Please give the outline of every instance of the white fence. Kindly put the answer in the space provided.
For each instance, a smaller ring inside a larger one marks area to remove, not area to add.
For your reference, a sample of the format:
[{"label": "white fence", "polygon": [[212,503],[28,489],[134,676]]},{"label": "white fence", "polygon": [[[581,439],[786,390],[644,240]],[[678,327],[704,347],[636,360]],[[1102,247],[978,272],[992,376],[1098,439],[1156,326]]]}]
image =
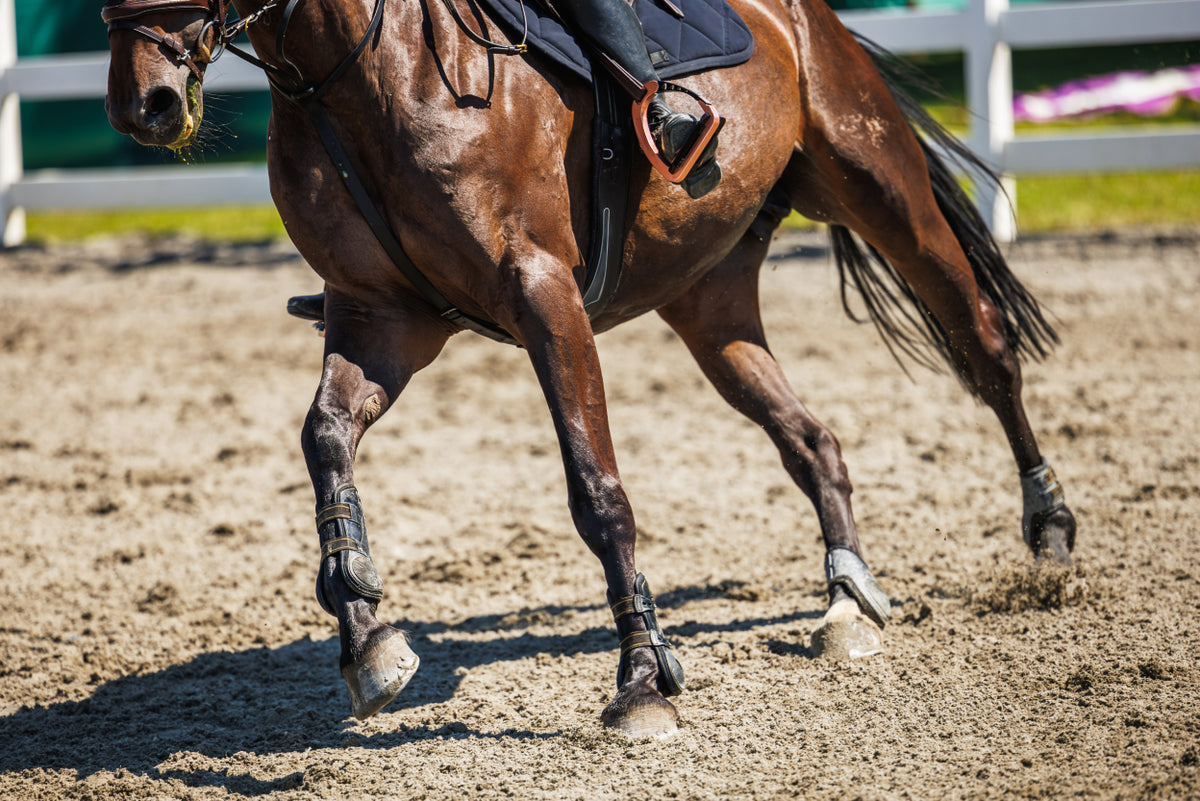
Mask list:
[{"label": "white fence", "polygon": [[[967,99],[974,120],[968,144],[1005,175],[1010,194],[1016,190],[1011,175],[1200,167],[1200,126],[1062,135],[1013,136],[1011,49],[1200,40],[1200,0],[1114,0],[1110,2],[1043,4],[1010,9],[1007,0],[970,0],[963,12],[878,11],[841,13],[846,25],[896,53],[962,51],[965,55]],[[264,166],[205,167],[185,165],[151,168],[22,171],[18,97],[31,100],[103,97],[106,91],[107,53],[16,59],[15,0],[0,0],[0,216],[4,245],[20,244],[24,237],[24,209],[151,207],[270,202]],[[213,91],[240,91],[266,88],[261,72],[229,56],[211,67],[206,86]],[[1009,242],[1015,235],[1015,223],[1004,197],[991,194],[977,199],[999,239]]]}]

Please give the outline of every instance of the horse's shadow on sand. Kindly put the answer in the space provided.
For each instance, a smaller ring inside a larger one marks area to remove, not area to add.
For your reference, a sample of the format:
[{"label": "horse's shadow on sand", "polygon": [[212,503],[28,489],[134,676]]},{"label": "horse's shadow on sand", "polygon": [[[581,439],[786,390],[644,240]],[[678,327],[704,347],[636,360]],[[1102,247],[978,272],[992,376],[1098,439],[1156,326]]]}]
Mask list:
[{"label": "horse's shadow on sand", "polygon": [[[242,752],[263,755],[347,746],[388,749],[416,740],[467,736],[533,739],[556,735],[509,729],[500,733],[474,732],[458,721],[363,734],[347,716],[348,704],[344,684],[335,675],[339,647],[336,637],[318,641],[305,637],[280,647],[200,654],[189,662],[149,674],[124,677],[99,686],[90,698],[22,709],[0,719],[0,773],[32,769],[75,770],[81,778],[102,771],[126,770],[158,779],[176,778],[192,786],[221,786],[240,794],[257,795],[295,786],[296,776],[266,782],[243,774],[172,768],[173,755],[193,753],[218,759]],[[516,617],[496,615],[474,617],[454,625],[432,622],[409,624],[423,667],[389,710],[418,707],[444,702],[454,695],[465,669],[542,654],[563,655],[616,651],[612,627],[595,627],[571,634],[513,634],[531,614],[539,619],[599,608],[546,606]],[[775,618],[734,619],[720,624],[685,622],[666,631],[682,637],[742,631],[819,616],[820,612],[800,611]],[[659,596],[659,605],[667,609],[701,598],[722,596],[727,587],[685,587]],[[479,633],[496,632],[496,637],[480,639]],[[807,655],[800,646],[793,653]]]}]

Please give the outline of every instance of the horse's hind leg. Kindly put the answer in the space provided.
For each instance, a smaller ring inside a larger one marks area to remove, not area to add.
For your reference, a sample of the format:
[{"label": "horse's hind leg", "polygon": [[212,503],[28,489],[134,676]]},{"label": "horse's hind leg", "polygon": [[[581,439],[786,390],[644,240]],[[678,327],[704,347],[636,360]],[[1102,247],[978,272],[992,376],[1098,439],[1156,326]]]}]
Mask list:
[{"label": "horse's hind leg", "polygon": [[374,612],[382,596],[382,583],[371,559],[361,502],[353,482],[353,459],[363,432],[386,411],[415,371],[425,366],[438,354],[450,331],[442,323],[414,316],[402,320],[382,317],[330,292],[326,299],[326,342],[323,375],[303,428],[302,445],[317,501],[317,529],[322,553],[316,586],[317,598],[323,608],[338,619],[341,647],[340,668],[349,688],[353,714],[360,719],[373,715],[400,692],[414,673],[419,662],[402,632],[377,620]]},{"label": "horse's hind leg", "polygon": [[710,381],[728,403],[766,431],[778,449],[786,470],[815,506],[826,548],[826,574],[830,591],[830,608],[813,638],[814,653],[836,657],[859,657],[878,652],[882,647],[881,631],[891,606],[864,563],[851,508],[851,483],[835,436],[799,401],[767,345],[759,313],[757,275],[769,245],[748,234],[722,263],[679,298],[658,311],[681,337]]},{"label": "horse's hind leg", "polygon": [[[937,155],[922,147],[872,61],[844,29],[828,20],[823,9],[809,8],[811,26],[825,28],[819,38],[812,38],[805,69],[811,80],[820,74],[819,63],[840,63],[839,80],[810,93],[801,143],[780,184],[800,213],[854,230],[893,266],[934,318],[944,340],[949,359],[970,390],[995,412],[1004,430],[1020,473],[1025,502],[1024,538],[1036,555],[1069,563],[1075,530],[1074,518],[1063,502],[1061,488],[1042,458],[1022,404],[1020,364],[1009,336],[1027,336],[1037,351],[1039,333],[1028,333],[1042,325],[1031,300],[1009,271],[997,249],[980,245],[965,249],[958,236],[976,236],[982,244],[993,245],[985,227],[956,198],[957,187]],[[847,252],[857,247],[847,235],[834,244]],[[939,171],[943,179],[931,184],[931,167]],[[981,290],[981,277],[1000,289]],[[859,263],[868,263],[870,255],[857,251]],[[1043,327],[1040,336],[1053,336]]]}]

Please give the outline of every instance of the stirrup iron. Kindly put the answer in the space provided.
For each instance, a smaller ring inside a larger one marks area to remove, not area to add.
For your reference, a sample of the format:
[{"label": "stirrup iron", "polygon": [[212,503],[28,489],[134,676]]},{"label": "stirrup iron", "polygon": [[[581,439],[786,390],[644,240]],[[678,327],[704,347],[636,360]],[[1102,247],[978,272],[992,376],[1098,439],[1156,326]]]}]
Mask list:
[{"label": "stirrup iron", "polygon": [[852,596],[866,615],[882,629],[885,625],[890,614],[890,599],[875,580],[864,561],[852,550],[842,547],[836,547],[827,551],[825,558],[825,569],[828,586],[831,590],[836,586],[840,585]]},{"label": "stirrup iron", "polygon": [[352,485],[344,485],[334,492],[332,503],[319,509],[316,516],[316,523],[321,544],[321,558],[316,581],[316,598],[323,609],[331,615],[337,615],[326,595],[324,584],[325,573],[324,564],[326,557],[336,556],[340,575],[350,589],[374,605],[382,599],[382,582],[371,558],[363,513],[356,488]]},{"label": "stirrup iron", "polygon": [[620,660],[617,673],[617,687],[622,687],[629,669],[628,652],[639,647],[652,647],[658,667],[658,681],[660,693],[668,697],[680,694],[685,689],[685,677],[682,667],[672,652],[670,643],[664,638],[656,616],[654,600],[643,574],[638,573],[634,585],[635,595],[614,600],[610,599],[610,607],[615,621],[629,615],[640,615],[646,627],[646,631],[636,631],[623,638],[620,644]]},{"label": "stirrup iron", "polygon": [[[643,97],[634,101],[632,110],[637,138],[643,151],[655,170],[667,180],[673,183],[680,183],[685,181],[709,144],[724,124],[724,120],[708,102],[691,90],[676,84],[657,81],[650,81],[643,86]],[[677,155],[671,164],[667,163],[665,156],[650,129],[648,114],[650,103],[659,91],[681,92],[693,98],[704,112],[700,120],[701,130],[688,148]]]}]

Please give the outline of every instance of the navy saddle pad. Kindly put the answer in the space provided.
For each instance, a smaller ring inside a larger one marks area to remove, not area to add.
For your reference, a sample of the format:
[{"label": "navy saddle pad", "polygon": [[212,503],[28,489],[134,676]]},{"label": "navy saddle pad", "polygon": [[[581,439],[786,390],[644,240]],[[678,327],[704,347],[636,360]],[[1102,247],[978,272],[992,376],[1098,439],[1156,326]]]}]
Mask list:
[{"label": "navy saddle pad", "polygon": [[[651,58],[661,78],[671,79],[711,69],[741,64],[750,58],[754,45],[753,38],[743,19],[723,0],[674,0],[684,13],[682,20],[654,0],[634,0],[633,6],[642,22]],[[542,7],[541,0],[480,0],[482,4],[507,31],[515,42],[519,41],[525,28],[522,5],[528,20],[528,45],[587,81],[592,80],[592,67],[588,56],[571,33]]]}]

